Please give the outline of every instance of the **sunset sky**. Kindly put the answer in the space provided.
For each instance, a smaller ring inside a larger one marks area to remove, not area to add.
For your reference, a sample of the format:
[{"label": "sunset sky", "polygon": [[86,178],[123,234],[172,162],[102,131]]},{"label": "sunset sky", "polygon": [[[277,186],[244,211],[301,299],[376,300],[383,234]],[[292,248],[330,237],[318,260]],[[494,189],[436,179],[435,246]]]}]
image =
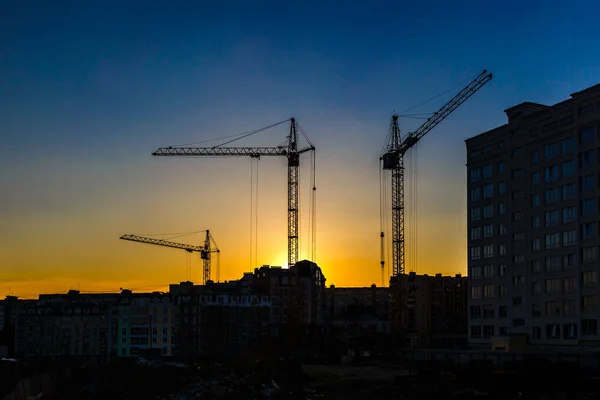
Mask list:
[{"label": "sunset sky", "polygon": [[[0,135],[3,143],[0,165],[0,296],[10,293],[25,297],[77,288],[83,291],[154,290],[185,279],[187,252],[117,240],[121,234],[176,233],[210,229],[221,250],[221,278],[233,279],[259,264],[283,265],[287,258],[286,159],[265,157],[259,161],[259,212],[258,264],[250,266],[250,158],[188,159],[150,156],[158,147],[202,141],[257,129],[294,116],[317,148],[317,261],[330,284],[364,286],[381,282],[379,263],[379,157],[392,113],[407,109],[449,89],[455,89],[410,113],[434,112],[485,67],[494,73],[494,79],[418,144],[418,262],[410,267],[421,273],[466,273],[465,139],[506,122],[503,110],[524,100],[551,104],[567,98],[569,94],[600,82],[600,54],[597,41],[600,4],[590,1],[557,2],[549,1],[290,2],[45,1],[7,0],[0,11]],[[285,125],[235,144],[240,146],[277,145],[284,141],[289,126]],[[302,220],[301,259],[307,256],[308,161],[302,169]],[[405,133],[424,121],[402,118],[399,123]],[[192,280],[201,280],[201,261],[194,254]],[[202,234],[181,239],[200,244]]]}]

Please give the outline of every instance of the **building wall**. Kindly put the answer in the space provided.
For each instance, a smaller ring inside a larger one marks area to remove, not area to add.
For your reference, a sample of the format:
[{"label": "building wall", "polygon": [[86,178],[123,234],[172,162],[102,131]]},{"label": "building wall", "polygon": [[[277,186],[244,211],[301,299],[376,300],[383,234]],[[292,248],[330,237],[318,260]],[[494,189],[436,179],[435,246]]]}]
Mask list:
[{"label": "building wall", "polygon": [[462,338],[466,339],[467,333],[467,278],[459,274],[454,276],[430,275],[418,275],[413,272],[402,276],[402,288],[406,302],[406,312],[405,323],[408,336],[416,339],[416,344],[424,346],[442,345],[447,341],[453,342],[445,345],[452,345]]},{"label": "building wall", "polygon": [[469,335],[471,344],[489,346],[492,336],[528,333],[530,345],[579,345],[600,340],[598,332],[598,297],[600,293],[598,282],[600,238],[598,234],[599,208],[599,167],[600,84],[573,95],[570,99],[550,107],[532,103],[524,103],[506,110],[509,123],[467,140],[468,260],[470,289],[469,304]]},{"label": "building wall", "polygon": [[175,321],[174,314],[174,308],[169,294],[160,293],[142,294],[134,294],[126,291],[114,309],[118,321],[117,329],[116,354],[121,357],[140,356],[140,350],[147,349],[160,349],[163,356],[174,356],[174,345],[172,340]]}]

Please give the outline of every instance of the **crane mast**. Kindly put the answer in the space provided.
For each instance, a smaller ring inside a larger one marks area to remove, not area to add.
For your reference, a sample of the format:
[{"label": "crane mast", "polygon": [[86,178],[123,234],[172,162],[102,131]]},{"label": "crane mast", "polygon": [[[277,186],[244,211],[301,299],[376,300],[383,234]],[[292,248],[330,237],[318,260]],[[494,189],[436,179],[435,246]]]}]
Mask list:
[{"label": "crane mast", "polygon": [[[492,74],[484,70],[455,96],[429,118],[416,130],[408,134],[402,139],[398,122],[398,115],[393,115],[391,120],[386,151],[380,158],[383,170],[391,170],[392,220],[392,279],[389,283],[392,287],[393,316],[398,322],[402,322],[401,277],[405,272],[405,245],[404,224],[405,220],[404,179],[404,155],[429,132],[482,87],[492,79]],[[385,263],[382,257],[381,266]],[[380,237],[385,236],[382,231]]]},{"label": "crane mast", "polygon": [[[259,158],[262,156],[285,156],[288,161],[288,199],[287,203],[288,221],[288,267],[295,265],[298,260],[298,242],[299,238],[298,231],[298,209],[299,199],[298,184],[300,155],[309,151],[314,151],[315,148],[305,134],[301,131],[308,144],[306,148],[298,149],[297,139],[298,124],[294,118],[290,118],[290,127],[289,134],[286,146],[268,147],[222,147],[218,146],[212,147],[162,147],[151,154],[154,156],[186,156],[191,157],[212,156],[248,156],[252,158]],[[279,124],[277,124],[256,131],[252,133],[255,133]]]},{"label": "crane mast", "polygon": [[[220,251],[209,230],[206,230],[204,245],[202,246],[189,245],[160,239],[150,238],[132,234],[122,235],[119,239],[167,247],[184,250],[190,253],[195,252],[200,253],[201,258],[203,261],[203,269],[202,284],[206,284],[211,279],[211,254],[214,253],[220,254]],[[219,279],[219,265],[217,265],[217,282]]]}]

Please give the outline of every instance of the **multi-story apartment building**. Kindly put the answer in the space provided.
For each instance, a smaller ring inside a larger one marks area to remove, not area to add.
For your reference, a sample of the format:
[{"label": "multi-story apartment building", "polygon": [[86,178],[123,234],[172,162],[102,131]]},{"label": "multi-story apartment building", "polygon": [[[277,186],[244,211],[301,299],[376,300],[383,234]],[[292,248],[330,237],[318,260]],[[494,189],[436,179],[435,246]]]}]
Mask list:
[{"label": "multi-story apartment building", "polygon": [[584,345],[591,342],[600,342],[598,327],[598,298],[600,291],[598,283],[600,238],[598,233],[599,213],[600,84],[571,95],[570,99],[551,106],[526,102],[505,110],[508,120],[507,124],[467,140],[468,196],[468,262],[470,290],[469,301],[469,340],[472,345],[489,345],[493,337],[514,334],[527,335],[530,345]]},{"label": "multi-story apartment building", "polygon": [[111,303],[108,299],[80,296],[79,291],[71,291],[66,295],[41,295],[39,300],[24,301],[18,308],[15,323],[15,340],[16,356],[23,357],[57,356],[102,357],[107,359],[110,355],[113,339],[111,311]]},{"label": "multi-story apartment building", "polygon": [[174,335],[176,355],[180,357],[191,357],[202,356],[217,357],[230,356],[246,350],[259,348],[268,342],[269,336],[269,320],[271,305],[268,295],[255,292],[242,292],[241,280],[222,283],[210,283],[206,285],[194,285],[190,282],[184,282],[170,285],[170,290],[175,306],[175,328]]},{"label": "multi-story apartment building", "polygon": [[113,308],[113,314],[117,321],[116,325],[117,334],[114,353],[120,357],[138,356],[148,349],[156,349],[163,356],[170,356],[174,355],[173,333],[175,321],[173,304],[169,293],[156,292],[152,293],[133,293],[129,290],[123,290],[117,304]]},{"label": "multi-story apartment building", "polygon": [[401,283],[406,303],[405,316],[405,327],[407,335],[411,340],[412,345],[427,347],[433,346],[454,347],[467,340],[467,299],[468,295],[467,278],[458,274],[454,276],[445,276],[438,274],[432,276],[427,274],[421,275],[412,272],[401,276]]}]

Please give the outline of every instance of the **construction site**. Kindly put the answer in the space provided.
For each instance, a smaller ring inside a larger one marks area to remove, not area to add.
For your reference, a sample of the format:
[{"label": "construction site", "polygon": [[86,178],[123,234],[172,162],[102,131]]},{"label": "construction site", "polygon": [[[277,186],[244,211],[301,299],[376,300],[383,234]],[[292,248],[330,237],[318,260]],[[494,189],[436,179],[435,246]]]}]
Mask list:
[{"label": "construction site", "polygon": [[[422,139],[493,78],[484,70],[438,110],[427,117],[422,125],[412,132],[401,134],[399,121],[403,114],[393,114],[380,158],[380,257],[381,285],[361,288],[326,287],[326,273],[316,263],[317,202],[316,147],[294,117],[260,129],[224,137],[221,143],[210,147],[171,146],[159,148],[151,154],[156,157],[214,158],[219,157],[247,157],[252,163],[252,198],[250,236],[250,265],[255,267],[236,280],[222,281],[220,255],[229,250],[219,248],[213,229],[206,227],[202,244],[188,244],[173,240],[187,235],[161,235],[123,234],[121,240],[181,250],[192,256],[199,255],[202,263],[201,282],[192,282],[192,263],[186,264],[186,280],[169,286],[169,292],[135,293],[127,289],[115,294],[86,294],[71,290],[67,295],[41,295],[38,300],[5,299],[2,330],[13,338],[6,355],[30,361],[60,357],[95,368],[140,359],[156,366],[171,360],[181,363],[178,374],[188,365],[208,365],[235,360],[226,370],[248,375],[247,363],[266,359],[283,370],[299,363],[318,365],[297,373],[305,380],[291,382],[303,398],[318,398],[317,391],[328,394],[327,398],[339,398],[340,385],[353,381],[358,385],[365,380],[389,387],[377,390],[399,394],[395,381],[414,379],[399,355],[400,350],[409,347],[456,347],[466,342],[466,278],[459,275],[449,277],[416,275],[416,237],[417,177],[404,160]],[[264,157],[285,157],[287,166],[287,198],[284,206],[287,211],[287,262],[285,266],[260,265],[258,258],[258,160]],[[300,165],[309,162],[308,230],[306,259],[299,259],[301,238]],[[287,136],[282,144],[269,147],[231,147],[233,143],[279,126],[287,126]],[[39,325],[54,326],[56,341],[34,330]],[[82,319],[83,330],[65,326],[61,321],[64,317]],[[344,398],[362,398],[368,393],[354,389],[356,397],[344,389]],[[192,391],[214,390],[188,380]],[[303,386],[309,378],[318,383],[311,389]],[[276,368],[270,366],[261,379],[274,374]],[[73,377],[60,376],[57,381],[73,382]],[[369,362],[372,378],[358,377],[367,373]],[[97,398],[98,393],[88,393],[88,398]],[[291,361],[282,365],[277,357]]]}]

